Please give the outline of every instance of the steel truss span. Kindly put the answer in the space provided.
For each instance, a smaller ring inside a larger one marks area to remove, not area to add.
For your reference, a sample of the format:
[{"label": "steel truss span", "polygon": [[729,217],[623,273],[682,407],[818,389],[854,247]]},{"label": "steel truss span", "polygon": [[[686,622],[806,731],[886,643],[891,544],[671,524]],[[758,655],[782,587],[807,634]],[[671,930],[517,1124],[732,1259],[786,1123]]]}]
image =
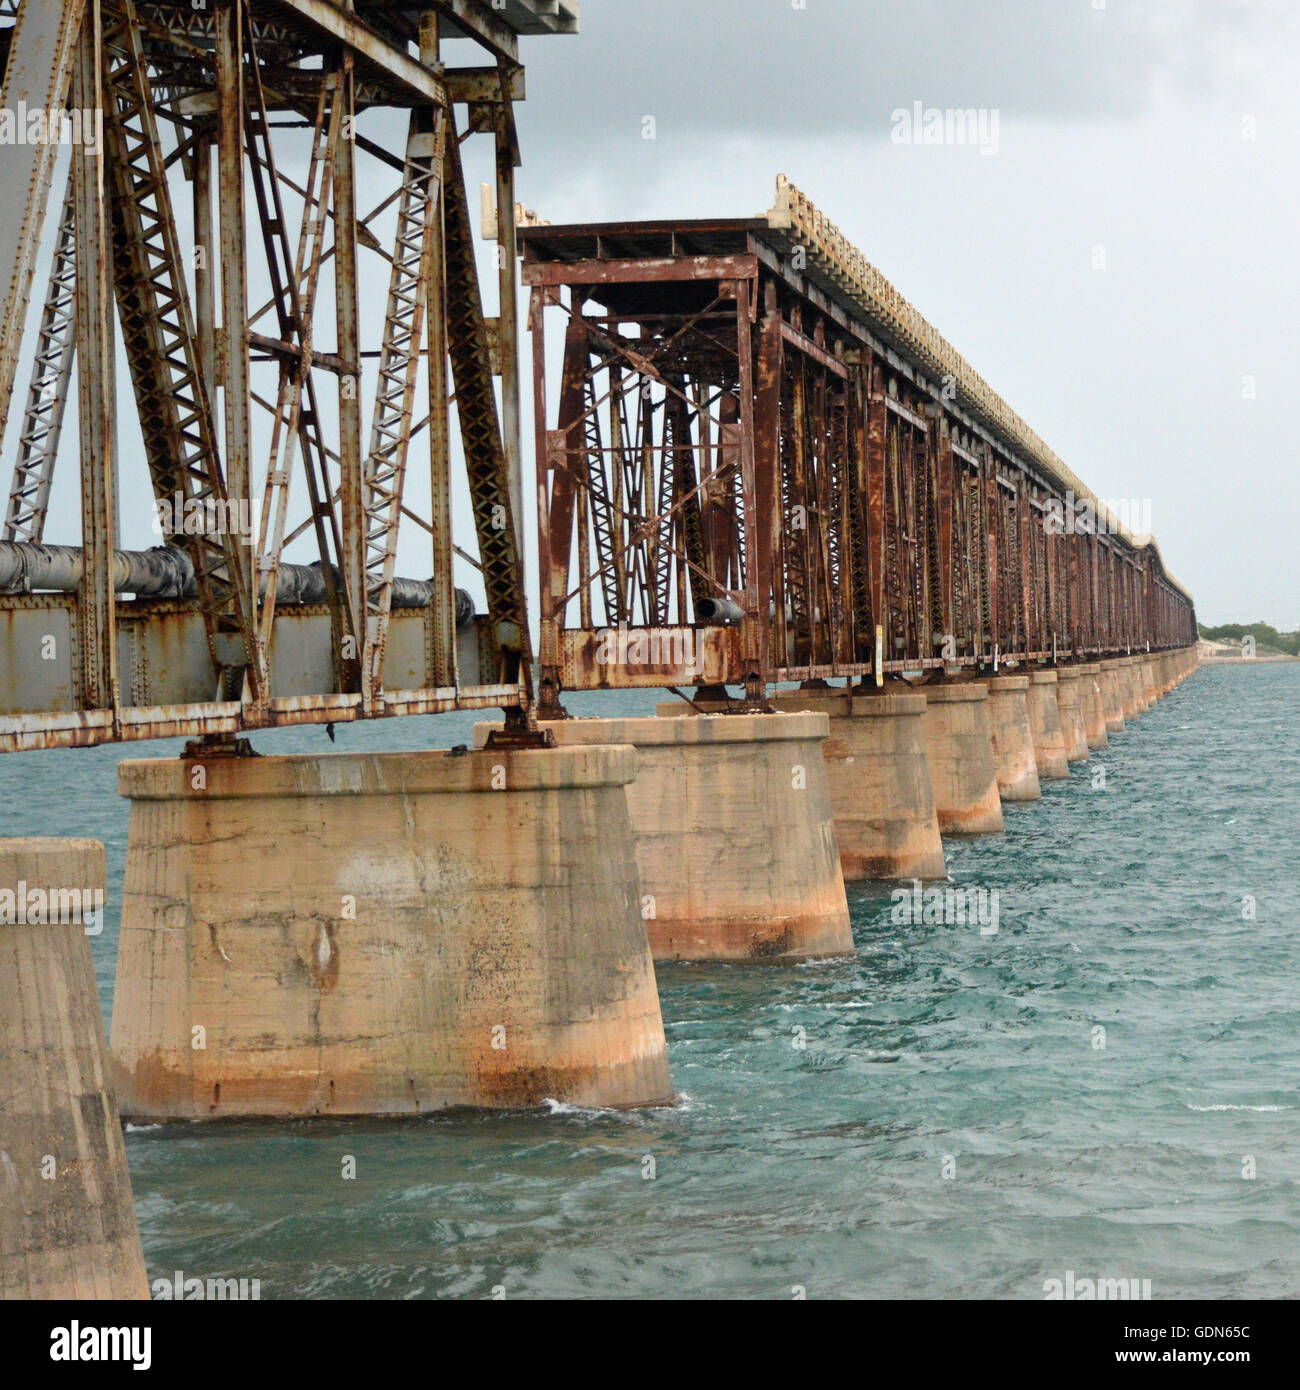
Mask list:
[{"label": "steel truss span", "polygon": [[[1152,538],[1133,535],[794,187],[781,179],[775,208],[762,220],[529,227],[520,231],[533,339],[541,607],[541,702],[555,714],[563,688],[743,684],[754,700],[773,682],[847,678],[876,683],[905,671],[982,670],[1186,646],[1197,639],[1193,600],[1167,572]],[[547,326],[563,321],[563,358],[558,395],[548,399]]]},{"label": "steel truss span", "polygon": [[[524,93],[520,37],[577,32],[577,5],[566,0],[430,0],[422,6],[329,0],[210,0],[204,5],[117,0],[12,0],[0,8],[5,108],[103,113],[99,139],[20,143],[0,166],[0,440],[12,477],[5,514],[0,594],[0,751],[189,734],[219,750],[248,729],[501,706],[513,725],[528,722],[533,677],[519,531],[517,290],[513,255],[498,275],[499,320],[485,315],[460,145],[471,136],[488,135],[497,170],[498,241],[514,252],[515,103]],[[474,615],[453,579],[454,557],[476,570],[488,612]],[[417,581],[398,577],[398,541],[406,533],[426,552]],[[467,38],[481,66],[448,67],[442,41]],[[474,536],[452,535],[454,491],[461,488],[474,518]],[[406,120],[405,145],[383,140],[385,108]],[[130,551],[147,518],[160,540],[153,557]],[[80,513],[79,535],[48,535]]]}]

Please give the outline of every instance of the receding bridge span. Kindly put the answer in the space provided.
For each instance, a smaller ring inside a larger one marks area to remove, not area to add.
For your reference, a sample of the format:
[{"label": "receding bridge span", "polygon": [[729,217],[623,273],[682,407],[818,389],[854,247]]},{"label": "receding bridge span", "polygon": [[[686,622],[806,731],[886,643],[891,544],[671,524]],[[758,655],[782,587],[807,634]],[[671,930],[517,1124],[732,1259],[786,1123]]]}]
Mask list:
[{"label": "receding bridge span", "polygon": [[[1153,539],[1132,533],[797,189],[782,178],[773,210],[764,219],[533,227],[522,230],[525,284],[531,285],[537,436],[543,709],[565,688],[677,683],[744,684],[755,700],[771,682],[866,678],[939,667],[996,670],[1005,662],[1056,662],[1186,646],[1196,639],[1192,598],[1167,572]],[[564,314],[563,377],[557,398],[547,399],[546,323],[556,307]],[[602,660],[607,627],[654,633],[640,660]],[[687,627],[699,630],[693,642],[673,640]]]}]

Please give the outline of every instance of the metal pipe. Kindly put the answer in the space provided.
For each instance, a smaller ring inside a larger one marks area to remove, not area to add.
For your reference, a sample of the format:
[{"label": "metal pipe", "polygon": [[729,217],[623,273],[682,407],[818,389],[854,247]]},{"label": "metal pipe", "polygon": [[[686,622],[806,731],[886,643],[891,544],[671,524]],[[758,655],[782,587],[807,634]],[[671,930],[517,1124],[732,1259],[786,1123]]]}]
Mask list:
[{"label": "metal pipe", "polygon": [[[0,541],[0,593],[43,591],[73,593],[79,592],[84,574],[84,553],[81,547]],[[114,592],[134,594],[138,598],[196,598],[192,563],[186,551],[164,545],[143,552],[113,551],[110,569]],[[281,564],[278,571],[277,603],[307,605],[327,602],[327,587],[319,561],[310,565]],[[399,609],[424,609],[434,600],[435,581],[397,578],[393,582],[393,607]],[[455,590],[456,625],[459,630],[472,625],[477,610],[474,599],[466,590]],[[259,594],[265,591],[265,576],[259,578]]]},{"label": "metal pipe", "polygon": [[732,600],[706,597],[697,600],[695,604],[695,614],[698,622],[706,624],[739,625],[744,619],[744,610]]}]

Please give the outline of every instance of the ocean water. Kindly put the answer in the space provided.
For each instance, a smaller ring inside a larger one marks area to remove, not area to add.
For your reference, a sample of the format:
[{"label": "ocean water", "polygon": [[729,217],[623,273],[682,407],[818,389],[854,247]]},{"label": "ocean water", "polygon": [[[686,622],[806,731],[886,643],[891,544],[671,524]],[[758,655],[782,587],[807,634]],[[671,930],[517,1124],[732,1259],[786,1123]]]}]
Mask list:
[{"label": "ocean water", "polygon": [[[408,1120],[162,1126],[128,1130],[127,1150],[150,1276],[259,1278],[262,1297],[889,1297],[1042,1299],[1047,1279],[1149,1278],[1153,1298],[1300,1297],[1300,664],[1204,668],[1035,805],[1006,807],[1006,836],[947,844],[953,885],[998,892],[998,930],[895,922],[889,886],[849,888],[857,951],[853,959],[802,966],[672,966],[658,973],[678,1106],[636,1113],[455,1114]],[[175,743],[0,757],[0,835],[92,835],[107,843],[111,908],[92,949],[108,1014],[128,816],[114,780],[120,758],[174,753]],[[443,747],[468,741],[472,715],[339,729],[336,749]],[[321,730],[297,730],[253,739],[262,752],[331,750]],[[649,694],[572,700],[575,712],[653,712]],[[346,1155],[356,1158],[355,1180],[341,1177]]]}]

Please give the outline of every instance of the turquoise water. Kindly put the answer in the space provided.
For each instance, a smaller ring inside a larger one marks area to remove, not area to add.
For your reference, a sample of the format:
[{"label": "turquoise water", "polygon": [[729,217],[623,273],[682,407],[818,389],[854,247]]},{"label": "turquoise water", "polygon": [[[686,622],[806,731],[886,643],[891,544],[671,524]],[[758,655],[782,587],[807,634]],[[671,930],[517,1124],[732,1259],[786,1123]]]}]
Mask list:
[{"label": "turquoise water", "polygon": [[[1300,664],[1201,670],[1036,806],[1007,806],[1007,836],[947,844],[954,883],[999,892],[999,931],[891,923],[889,888],[850,888],[857,958],[801,967],[662,967],[659,977],[673,1072],[682,1100],[675,1109],[628,1114],[458,1115],[399,1121],[157,1127],[127,1132],[127,1149],[150,1275],[260,1278],[262,1298],[664,1296],[1042,1298],[1044,1281],[1065,1276],[1151,1279],[1152,1297],[1300,1297],[1300,867],[1300,746],[1296,743]],[[115,789],[116,748],[0,757],[0,834],[93,835],[108,846],[110,897],[120,891],[127,816]],[[337,749],[443,746],[468,741],[471,716],[339,729]],[[116,902],[93,949],[105,1008],[111,1004]],[[321,731],[297,730],[253,740],[262,751],[329,751]],[[651,694],[624,698],[622,712],[652,712]],[[170,754],[180,745],[157,743],[129,753]],[[340,1177],[345,1155],[356,1157],[355,1180]],[[611,708],[575,699],[578,713]]]}]

